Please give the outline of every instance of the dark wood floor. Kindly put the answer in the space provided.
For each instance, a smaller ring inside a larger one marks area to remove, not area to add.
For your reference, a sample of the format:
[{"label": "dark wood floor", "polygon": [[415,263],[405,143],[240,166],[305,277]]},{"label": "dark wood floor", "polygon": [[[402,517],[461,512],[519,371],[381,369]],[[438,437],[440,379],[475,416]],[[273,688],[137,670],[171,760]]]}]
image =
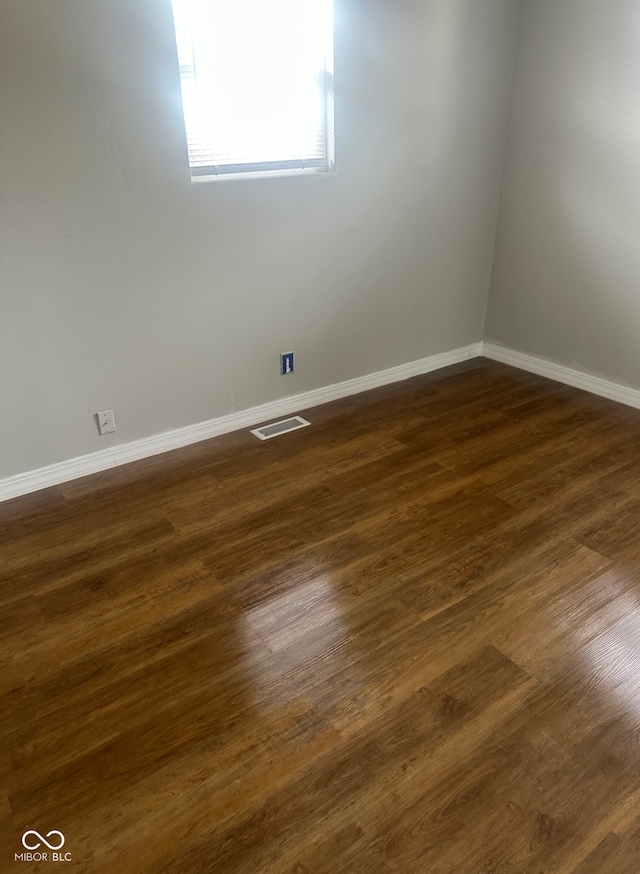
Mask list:
[{"label": "dark wood floor", "polygon": [[314,426],[264,443],[244,432],[0,505],[0,774],[0,871],[51,871],[51,863],[14,862],[24,830],[63,831],[72,860],[62,870],[126,874],[213,872],[217,874],[389,874],[639,874],[640,857],[640,413],[497,364],[476,361],[307,412]]}]

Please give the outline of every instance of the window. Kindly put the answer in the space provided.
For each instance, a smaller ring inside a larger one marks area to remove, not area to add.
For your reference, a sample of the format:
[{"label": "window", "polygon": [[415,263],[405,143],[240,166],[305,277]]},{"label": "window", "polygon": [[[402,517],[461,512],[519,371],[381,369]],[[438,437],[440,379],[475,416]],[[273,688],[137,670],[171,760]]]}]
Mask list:
[{"label": "window", "polygon": [[333,0],[172,0],[177,42],[189,160],[192,181],[251,174],[260,175],[333,171]]}]

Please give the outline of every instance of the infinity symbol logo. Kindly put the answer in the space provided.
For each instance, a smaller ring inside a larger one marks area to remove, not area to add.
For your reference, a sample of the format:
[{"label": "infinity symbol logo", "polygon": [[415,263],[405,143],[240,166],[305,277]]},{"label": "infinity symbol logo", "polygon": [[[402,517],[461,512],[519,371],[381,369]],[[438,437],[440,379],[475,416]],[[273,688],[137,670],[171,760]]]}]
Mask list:
[{"label": "infinity symbol logo", "polygon": [[[52,830],[44,837],[35,830],[27,830],[22,837],[22,845],[28,850],[37,850],[41,845],[43,843],[51,850],[55,851],[60,849],[64,846],[65,838],[63,834],[57,830]],[[57,844],[50,843],[47,839],[52,837],[50,836],[58,836],[61,841]],[[32,845],[27,842],[28,836],[34,836],[39,841]]]}]

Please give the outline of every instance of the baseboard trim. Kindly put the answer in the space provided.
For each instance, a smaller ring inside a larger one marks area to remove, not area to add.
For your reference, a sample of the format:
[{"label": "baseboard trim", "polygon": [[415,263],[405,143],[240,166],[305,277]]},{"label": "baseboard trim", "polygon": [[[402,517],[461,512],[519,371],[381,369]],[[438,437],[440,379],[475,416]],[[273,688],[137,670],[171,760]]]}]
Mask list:
[{"label": "baseboard trim", "polygon": [[273,419],[302,411],[306,409],[443,368],[481,355],[482,342],[471,345],[350,380],[302,393],[204,422],[123,444],[0,480],[0,502],[77,479],[89,475],[176,449],[233,431],[258,425]]},{"label": "baseboard trim", "polygon": [[640,390],[629,387],[540,357],[530,355],[484,341],[482,345],[482,356],[517,368],[529,372],[578,388],[632,407],[640,409]]}]

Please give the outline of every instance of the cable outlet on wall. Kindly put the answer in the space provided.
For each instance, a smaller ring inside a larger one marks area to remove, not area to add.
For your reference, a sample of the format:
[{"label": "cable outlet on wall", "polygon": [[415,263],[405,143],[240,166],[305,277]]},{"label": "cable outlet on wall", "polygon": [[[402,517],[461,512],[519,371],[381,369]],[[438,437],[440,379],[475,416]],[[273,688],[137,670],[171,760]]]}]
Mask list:
[{"label": "cable outlet on wall", "polygon": [[289,352],[287,353],[281,353],[281,375],[287,375],[294,372],[294,352]]},{"label": "cable outlet on wall", "polygon": [[107,410],[105,411],[97,412],[96,417],[98,428],[100,435],[103,435],[116,432],[116,428],[115,419],[113,410]]}]

